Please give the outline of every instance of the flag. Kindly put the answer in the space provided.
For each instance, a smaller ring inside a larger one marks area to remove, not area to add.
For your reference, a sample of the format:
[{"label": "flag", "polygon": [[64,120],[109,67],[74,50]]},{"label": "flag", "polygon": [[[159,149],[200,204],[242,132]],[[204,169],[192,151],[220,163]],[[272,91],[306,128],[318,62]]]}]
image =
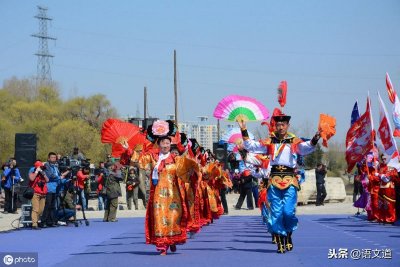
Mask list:
[{"label": "flag", "polygon": [[388,73],[386,73],[386,85],[390,101],[394,104],[395,102],[395,97],[397,96],[396,91],[395,91],[391,81],[390,77]]},{"label": "flag", "polygon": [[386,73],[386,85],[389,97],[389,99],[394,105],[393,104],[392,116],[392,120],[394,124],[395,130],[394,128],[393,136],[398,137],[400,137],[400,101],[394,88],[389,75],[390,74]]},{"label": "flag", "polygon": [[358,119],[360,116],[358,108],[358,101],[356,101],[353,108],[351,115],[351,124],[352,126],[357,119],[358,121]]},{"label": "flag", "polygon": [[323,139],[323,143],[322,141],[323,146],[328,147],[328,143],[327,142],[331,137],[335,135],[336,131],[335,127],[336,125],[336,120],[335,118],[325,114],[320,114],[320,119],[318,128],[322,139]]},{"label": "flag", "polygon": [[396,137],[400,137],[400,101],[397,95],[395,97],[395,101],[393,106],[392,119],[395,128],[393,134]]},{"label": "flag", "polygon": [[393,154],[397,151],[397,146],[393,136],[392,133],[391,127],[389,122],[386,108],[378,91],[378,96],[380,105],[379,112],[379,122],[378,135],[382,143],[384,150],[385,154],[389,156],[391,158]]},{"label": "flag", "polygon": [[350,128],[347,133],[346,138],[346,159],[348,167],[346,171],[350,172],[358,161],[363,160],[364,156],[368,154],[373,148],[373,126],[371,110],[369,96],[367,99],[367,108],[365,112]]}]

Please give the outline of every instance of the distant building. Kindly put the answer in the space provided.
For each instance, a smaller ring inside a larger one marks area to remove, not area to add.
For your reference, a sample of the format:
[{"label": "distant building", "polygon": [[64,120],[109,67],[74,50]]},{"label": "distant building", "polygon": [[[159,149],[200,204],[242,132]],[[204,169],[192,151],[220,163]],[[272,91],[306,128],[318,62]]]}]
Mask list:
[{"label": "distant building", "polygon": [[184,122],[178,124],[179,131],[187,134],[189,138],[194,138],[198,141],[200,145],[207,149],[213,150],[213,143],[218,141],[218,130],[217,125],[207,124],[208,118],[207,116],[198,116],[199,121],[195,122]]},{"label": "distant building", "polygon": [[143,118],[137,117],[127,117],[129,118],[125,119],[126,121],[131,123],[137,126],[147,128],[147,126],[152,124],[155,120],[158,120],[158,118],[151,118],[153,117],[147,118],[145,121]]}]

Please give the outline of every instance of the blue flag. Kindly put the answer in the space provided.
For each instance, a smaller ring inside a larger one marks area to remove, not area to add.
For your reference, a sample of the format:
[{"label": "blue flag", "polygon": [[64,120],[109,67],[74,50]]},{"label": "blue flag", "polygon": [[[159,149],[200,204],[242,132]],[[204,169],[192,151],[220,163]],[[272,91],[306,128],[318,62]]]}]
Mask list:
[{"label": "blue flag", "polygon": [[352,126],[354,122],[358,120],[360,116],[358,108],[358,102],[356,101],[353,108],[351,115],[351,124]]}]

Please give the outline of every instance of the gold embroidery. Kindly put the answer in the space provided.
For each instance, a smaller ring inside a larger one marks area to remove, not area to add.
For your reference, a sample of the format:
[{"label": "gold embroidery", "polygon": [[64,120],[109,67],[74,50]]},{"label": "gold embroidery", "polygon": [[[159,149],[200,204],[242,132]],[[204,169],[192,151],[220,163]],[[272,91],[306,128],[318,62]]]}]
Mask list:
[{"label": "gold embroidery", "polygon": [[292,185],[299,189],[299,186],[297,178],[294,176],[287,175],[283,176],[278,175],[274,175],[269,179],[268,188],[271,184],[281,190],[286,189],[291,185]]}]

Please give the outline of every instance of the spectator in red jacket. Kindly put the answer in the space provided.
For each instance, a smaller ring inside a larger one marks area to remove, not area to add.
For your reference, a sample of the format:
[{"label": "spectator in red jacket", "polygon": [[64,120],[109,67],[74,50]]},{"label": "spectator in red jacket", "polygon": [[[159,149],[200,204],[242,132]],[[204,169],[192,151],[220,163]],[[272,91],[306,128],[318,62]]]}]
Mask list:
[{"label": "spectator in red jacket", "polygon": [[78,203],[80,202],[84,210],[87,210],[87,203],[85,195],[85,182],[88,178],[89,180],[89,169],[85,168],[81,168],[77,173],[78,194],[79,199],[80,197],[80,201],[78,201]]},{"label": "spectator in red jacket", "polygon": [[29,179],[30,181],[29,186],[34,189],[34,194],[32,200],[32,229],[37,230],[41,230],[38,226],[38,220],[42,213],[44,209],[47,191],[47,183],[49,180],[42,168],[44,168],[44,164],[39,160],[34,163],[34,167],[29,170]]},{"label": "spectator in red jacket", "polygon": [[97,184],[98,204],[98,210],[104,210],[104,208],[106,204],[107,198],[106,198],[104,182],[105,184],[105,176],[107,171],[105,167],[105,163],[104,162],[100,162],[99,167],[96,171],[96,176],[97,174],[96,180]]}]

